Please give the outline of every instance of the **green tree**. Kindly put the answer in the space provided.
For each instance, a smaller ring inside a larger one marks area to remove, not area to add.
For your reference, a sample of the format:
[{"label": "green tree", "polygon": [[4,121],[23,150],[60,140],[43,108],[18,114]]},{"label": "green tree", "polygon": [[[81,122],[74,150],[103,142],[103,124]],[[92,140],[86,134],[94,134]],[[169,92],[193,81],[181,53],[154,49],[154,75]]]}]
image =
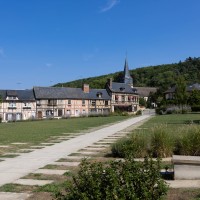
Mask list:
[{"label": "green tree", "polygon": [[184,77],[180,75],[181,76],[178,76],[176,84],[175,95],[176,104],[180,106],[182,111],[183,114],[183,112],[184,105],[188,104],[187,103],[187,100],[188,96],[186,90],[186,82]]},{"label": "green tree", "polygon": [[193,90],[190,95],[188,99],[188,104],[192,106],[194,106],[199,105],[200,107],[200,91],[198,90]]},{"label": "green tree", "polygon": [[144,98],[140,97],[139,100],[139,105],[142,106],[146,107],[146,103],[147,104]]}]

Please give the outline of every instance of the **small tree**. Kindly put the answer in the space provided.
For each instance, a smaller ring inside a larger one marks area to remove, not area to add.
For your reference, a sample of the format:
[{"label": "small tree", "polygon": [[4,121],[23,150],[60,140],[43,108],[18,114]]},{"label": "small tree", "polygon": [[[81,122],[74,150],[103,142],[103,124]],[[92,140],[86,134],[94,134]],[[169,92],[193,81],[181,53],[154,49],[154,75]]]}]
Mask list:
[{"label": "small tree", "polygon": [[175,94],[175,98],[177,105],[179,105],[181,108],[183,114],[183,109],[184,105],[188,104],[187,103],[187,98],[188,96],[186,90],[186,82],[184,77],[182,76],[178,76],[178,78],[176,84]]},{"label": "small tree", "polygon": [[191,106],[200,105],[200,91],[198,90],[193,90],[190,95],[188,99],[188,104]]},{"label": "small tree", "polygon": [[144,98],[140,97],[139,100],[139,105],[142,106],[146,107],[146,103],[147,104]]}]

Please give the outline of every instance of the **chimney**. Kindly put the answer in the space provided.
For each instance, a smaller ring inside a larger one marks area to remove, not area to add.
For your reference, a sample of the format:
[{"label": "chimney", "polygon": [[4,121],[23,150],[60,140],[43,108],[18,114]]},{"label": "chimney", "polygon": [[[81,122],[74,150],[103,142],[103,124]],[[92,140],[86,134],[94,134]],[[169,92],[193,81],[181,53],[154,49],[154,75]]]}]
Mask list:
[{"label": "chimney", "polygon": [[112,87],[112,78],[108,79],[108,85],[111,89]]},{"label": "chimney", "polygon": [[90,88],[89,90],[89,84],[83,84],[83,88],[82,88],[84,93],[89,93]]}]

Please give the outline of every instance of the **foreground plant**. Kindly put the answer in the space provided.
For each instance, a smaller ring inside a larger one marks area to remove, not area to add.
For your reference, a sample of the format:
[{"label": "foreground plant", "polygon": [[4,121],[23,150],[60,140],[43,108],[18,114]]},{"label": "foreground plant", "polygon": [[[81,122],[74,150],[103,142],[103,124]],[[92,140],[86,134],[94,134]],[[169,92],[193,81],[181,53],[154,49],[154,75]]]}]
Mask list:
[{"label": "foreground plant", "polygon": [[182,129],[182,134],[178,139],[176,143],[176,154],[184,155],[195,156],[200,156],[200,129],[199,125],[189,125],[188,127],[183,130]]},{"label": "foreground plant", "polygon": [[151,151],[154,157],[165,157],[172,156],[174,148],[174,140],[171,136],[167,131],[167,127],[165,126],[157,126],[159,127],[154,127],[151,132]]},{"label": "foreground plant", "polygon": [[60,200],[92,200],[90,199],[101,200],[103,199],[108,200],[126,199],[133,200],[156,200],[161,199],[163,195],[167,194],[167,186],[165,182],[161,179],[160,174],[160,162],[159,160],[155,162],[150,159],[146,158],[144,162],[137,162],[130,158],[123,162],[121,161],[105,163],[89,163],[88,161],[84,160],[81,165],[78,175],[73,178],[73,182],[66,184],[65,191],[56,194],[56,198]]}]

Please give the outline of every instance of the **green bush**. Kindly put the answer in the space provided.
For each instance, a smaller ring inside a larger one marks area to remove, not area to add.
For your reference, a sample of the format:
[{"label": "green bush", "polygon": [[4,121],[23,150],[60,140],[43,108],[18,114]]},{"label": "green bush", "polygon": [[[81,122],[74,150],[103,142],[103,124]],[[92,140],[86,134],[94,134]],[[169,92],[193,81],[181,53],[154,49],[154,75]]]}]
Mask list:
[{"label": "green bush", "polygon": [[184,129],[181,136],[177,139],[176,144],[176,149],[175,153],[177,154],[184,155],[196,156],[200,156],[200,128],[199,126],[191,125],[186,129]]},{"label": "green bush", "polygon": [[156,114],[161,115],[165,113],[167,109],[166,107],[160,107],[155,109]]},{"label": "green bush", "polygon": [[194,112],[199,112],[200,110],[200,105],[193,105],[195,106],[191,106],[191,110]]},{"label": "green bush", "polygon": [[120,157],[122,158],[130,156],[137,158],[143,157],[147,156],[147,140],[145,136],[141,133],[134,133],[128,138],[124,138],[120,140],[113,144],[111,148],[112,154],[115,157]]},{"label": "green bush", "polygon": [[172,156],[174,148],[174,142],[170,134],[168,133],[167,132],[166,126],[158,126],[160,127],[155,127],[152,129],[151,142],[151,151],[153,156],[156,157],[165,157]]},{"label": "green bush", "polygon": [[136,115],[141,115],[142,114],[142,110],[138,110],[136,113]]},{"label": "green bush", "polygon": [[116,162],[110,162],[105,164],[101,163],[90,163],[86,160],[82,162],[78,175],[73,178],[73,181],[70,186],[66,185],[65,191],[60,193],[56,195],[56,198],[60,200],[105,200],[115,200],[119,199],[123,200],[127,199],[132,200],[158,200],[162,198],[162,196],[166,194],[168,188],[165,182],[161,179],[160,174],[160,161],[153,162],[152,159],[147,159],[143,162],[136,162],[132,159],[128,159],[123,162],[120,161]]}]

